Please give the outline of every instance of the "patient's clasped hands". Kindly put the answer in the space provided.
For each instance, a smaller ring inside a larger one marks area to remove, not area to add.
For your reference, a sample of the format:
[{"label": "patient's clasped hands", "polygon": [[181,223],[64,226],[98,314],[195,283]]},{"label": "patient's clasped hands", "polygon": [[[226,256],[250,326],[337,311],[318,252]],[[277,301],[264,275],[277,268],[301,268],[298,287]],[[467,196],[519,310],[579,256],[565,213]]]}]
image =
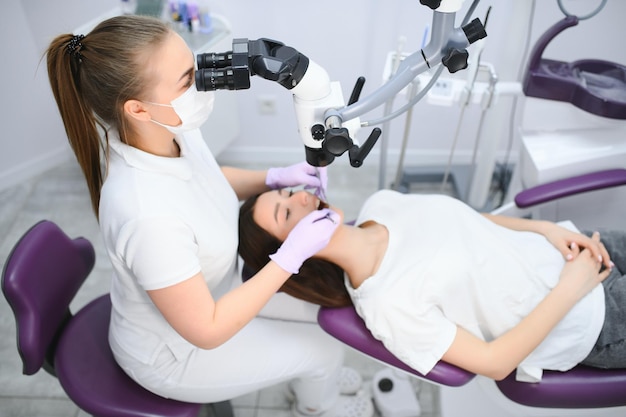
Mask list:
[{"label": "patient's clasped hands", "polygon": [[582,249],[587,249],[591,252],[592,256],[609,269],[613,266],[608,252],[600,240],[599,232],[594,232],[594,237],[589,237],[583,234],[569,230],[554,223],[546,223],[548,229],[543,233],[546,238],[558,250],[559,250],[567,261],[571,261],[579,254]]},{"label": "patient's clasped hands", "polygon": [[[581,250],[578,245],[573,244],[572,252],[572,260],[566,263],[561,273],[561,284],[571,285],[572,294],[577,301],[582,298],[594,288],[608,277],[611,271],[610,267],[601,270],[603,264],[601,259],[591,251],[589,247],[586,247]],[[600,241],[600,235],[597,231],[593,233],[591,240],[595,243],[603,246]]]}]

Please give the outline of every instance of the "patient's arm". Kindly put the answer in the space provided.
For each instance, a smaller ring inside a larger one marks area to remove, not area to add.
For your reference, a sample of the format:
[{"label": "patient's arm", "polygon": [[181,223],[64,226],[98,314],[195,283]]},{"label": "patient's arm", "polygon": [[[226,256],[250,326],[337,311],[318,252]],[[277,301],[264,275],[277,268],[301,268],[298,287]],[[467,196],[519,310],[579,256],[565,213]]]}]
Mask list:
[{"label": "patient's arm", "polygon": [[[563,256],[567,260],[571,260],[574,256],[576,247],[583,248],[588,248],[596,258],[601,259],[604,265],[608,268],[611,264],[610,257],[604,246],[599,240],[595,240],[581,233],[575,232],[549,221],[528,219],[488,214],[482,214],[488,219],[499,225],[513,230],[534,232],[543,235]],[[575,247],[572,247],[573,243]]]},{"label": "patient's arm", "polygon": [[529,231],[541,234],[543,235],[547,229],[549,229],[551,225],[555,225],[552,222],[543,220],[538,220],[490,214],[488,213],[482,213],[483,216],[495,223],[499,225],[513,230],[522,231]]},{"label": "patient's arm", "polygon": [[544,339],[557,324],[577,302],[608,276],[609,269],[599,273],[600,262],[587,250],[583,250],[575,259],[565,265],[560,277],[560,281],[550,293],[516,326],[501,336],[490,342],[483,341],[462,328],[457,327],[457,333],[451,346],[441,359],[474,373],[480,374],[496,380],[502,380],[515,369]]}]

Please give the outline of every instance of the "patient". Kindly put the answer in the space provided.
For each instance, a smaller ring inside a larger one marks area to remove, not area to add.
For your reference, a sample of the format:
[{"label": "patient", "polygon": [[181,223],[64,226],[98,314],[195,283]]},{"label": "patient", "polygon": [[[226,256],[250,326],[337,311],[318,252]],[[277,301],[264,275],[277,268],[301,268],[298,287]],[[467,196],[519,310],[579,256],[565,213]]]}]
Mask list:
[{"label": "patient", "polygon": [[[340,224],[327,246],[303,264],[299,271],[281,289],[294,296],[320,305],[333,307],[353,304],[375,338],[381,340],[389,351],[422,374],[427,374],[440,359],[474,373],[500,380],[517,368],[517,379],[527,381],[540,381],[543,369],[566,371],[579,363],[602,368],[626,368],[626,279],[619,271],[626,271],[626,232],[603,232],[602,243],[598,232],[588,236],[550,222],[481,214],[456,199],[440,195],[403,194],[389,190],[375,192],[365,203],[354,225]],[[240,209],[239,252],[247,266],[255,270],[264,266],[296,223],[306,215],[328,205],[304,190],[294,193],[284,189],[264,193],[245,202]],[[343,220],[341,209],[330,207]],[[320,221],[336,221],[320,215]]]}]

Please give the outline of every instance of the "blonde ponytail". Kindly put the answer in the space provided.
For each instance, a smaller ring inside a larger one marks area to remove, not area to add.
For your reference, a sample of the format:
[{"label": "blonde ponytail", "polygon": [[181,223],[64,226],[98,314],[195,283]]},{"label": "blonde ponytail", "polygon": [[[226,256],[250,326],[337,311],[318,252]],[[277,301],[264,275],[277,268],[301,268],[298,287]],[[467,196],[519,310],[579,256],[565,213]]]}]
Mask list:
[{"label": "blonde ponytail", "polygon": [[86,179],[94,212],[97,218],[101,189],[104,179],[101,165],[106,154],[103,150],[106,145],[106,135],[103,143],[103,133],[109,128],[117,129],[123,142],[128,135],[129,127],[124,116],[123,105],[127,100],[139,97],[147,90],[149,83],[141,57],[154,51],[163,43],[170,30],[164,22],[154,18],[142,16],[116,16],[101,23],[85,36],[68,34],[60,35],[53,40],[46,51],[47,67],[50,84],[72,149]]}]

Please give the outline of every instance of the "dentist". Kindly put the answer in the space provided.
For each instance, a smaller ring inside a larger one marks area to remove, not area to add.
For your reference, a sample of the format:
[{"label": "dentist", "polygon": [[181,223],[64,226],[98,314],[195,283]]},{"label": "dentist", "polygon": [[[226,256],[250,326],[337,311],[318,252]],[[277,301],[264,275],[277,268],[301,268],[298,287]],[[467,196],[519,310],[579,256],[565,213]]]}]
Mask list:
[{"label": "dentist", "polygon": [[109,339],[115,358],[129,376],[150,391],[168,398],[203,403],[222,401],[286,381],[295,396],[293,415],[348,416],[371,416],[373,411],[370,399],[357,394],[360,382],[351,370],[342,367],[343,347],[313,323],[263,319],[258,314],[297,267],[327,244],[338,223],[330,220],[318,221],[319,212],[307,217],[295,228],[267,266],[242,284],[237,263],[239,201],[265,190],[304,184],[321,192],[325,186],[325,178],[316,176],[316,169],[304,163],[259,172],[218,166],[197,128],[208,118],[213,106],[213,92],[197,92],[194,83],[194,55],[181,37],[159,19],[136,16],[119,16],[103,21],[87,35],[61,34],[50,43],[46,56],[50,82],[71,146],[82,169],[113,270],[111,297],[113,306]]}]

